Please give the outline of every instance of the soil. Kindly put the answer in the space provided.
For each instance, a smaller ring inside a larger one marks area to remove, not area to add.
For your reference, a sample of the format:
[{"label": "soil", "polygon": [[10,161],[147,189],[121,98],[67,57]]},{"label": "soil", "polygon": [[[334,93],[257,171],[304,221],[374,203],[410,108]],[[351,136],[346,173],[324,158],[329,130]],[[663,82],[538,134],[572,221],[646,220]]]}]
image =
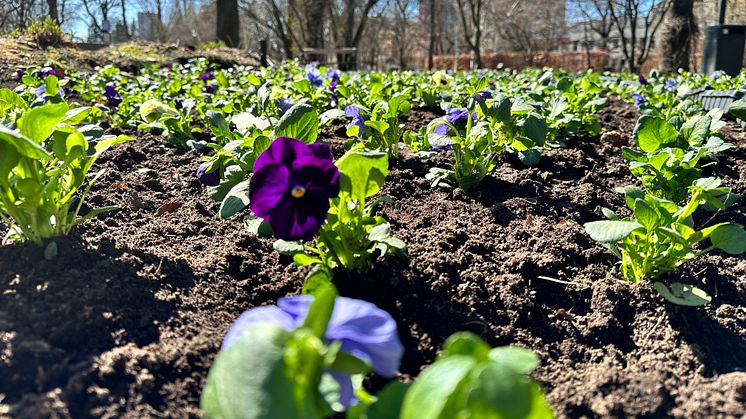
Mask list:
[{"label": "soil", "polygon": [[138,74],[143,65],[154,65],[167,66],[178,63],[184,63],[195,58],[207,58],[214,67],[252,66],[259,67],[261,57],[255,52],[231,48],[216,48],[204,50],[197,50],[191,46],[141,41],[121,43],[94,50],[86,49],[84,44],[66,43],[52,47],[42,48],[29,37],[0,36],[0,87],[14,88],[17,83],[15,76],[15,70],[34,64],[49,66],[62,73],[67,69],[74,69],[78,71],[92,70],[98,66],[113,65],[129,73]]},{"label": "soil", "polygon": [[[372,301],[395,316],[406,351],[399,378],[409,380],[431,362],[447,336],[462,329],[477,333],[492,345],[520,345],[536,351],[542,363],[535,373],[558,417],[741,417],[746,414],[746,258],[712,252],[664,278],[698,285],[714,297],[712,303],[702,308],[677,307],[661,299],[647,282],[633,287],[619,281],[610,254],[586,235],[581,224],[601,218],[602,206],[623,212],[624,200],[612,189],[634,182],[620,156],[637,116],[633,107],[615,99],[599,116],[606,129],[601,139],[574,139],[566,148],[547,151],[538,167],[526,168],[510,156],[503,156],[494,172],[473,192],[432,188],[424,176],[432,166],[447,167],[453,162],[447,151],[425,161],[407,154],[394,161],[383,192],[395,200],[380,210],[409,248],[410,260],[383,258],[366,275],[339,275],[335,280],[342,294]],[[135,140],[111,150],[97,165],[108,170],[87,201],[92,206],[119,204],[122,208],[87,222],[66,239],[59,239],[59,257],[48,262],[34,245],[7,245],[0,248],[0,417],[197,417],[200,392],[208,369],[231,322],[245,309],[273,303],[282,296],[299,292],[305,272],[272,250],[272,240],[253,237],[245,231],[240,218],[218,220],[218,207],[193,176],[202,155],[166,147],[149,135],[137,135]],[[709,170],[741,194],[746,193],[746,135],[735,125],[730,125],[726,136],[737,145]],[[415,129],[438,115],[432,110],[418,110],[407,121]],[[746,199],[715,219],[745,220]],[[323,131],[338,152],[342,139],[334,137],[340,126]]]}]

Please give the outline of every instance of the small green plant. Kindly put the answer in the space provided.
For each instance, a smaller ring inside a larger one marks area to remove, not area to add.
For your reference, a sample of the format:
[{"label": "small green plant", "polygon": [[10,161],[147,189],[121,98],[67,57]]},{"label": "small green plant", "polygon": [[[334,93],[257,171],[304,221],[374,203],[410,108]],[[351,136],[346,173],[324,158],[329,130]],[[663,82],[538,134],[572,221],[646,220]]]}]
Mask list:
[{"label": "small green plant", "polygon": [[451,109],[446,117],[432,121],[428,127],[428,141],[433,148],[451,147],[454,154],[454,166],[452,170],[435,167],[430,169],[427,178],[433,181],[433,186],[459,187],[467,191],[474,188],[494,169],[496,158],[503,152],[516,153],[524,164],[531,166],[538,164],[542,155],[537,149],[543,145],[548,132],[546,121],[530,107],[522,107],[514,109],[512,101],[504,95],[497,95],[494,99],[485,97],[483,93],[477,91],[469,101],[469,108],[459,109]]},{"label": "small green plant", "polygon": [[688,187],[701,176],[701,161],[707,159],[716,160],[719,153],[733,147],[733,145],[725,142],[717,135],[710,134],[719,124],[719,118],[716,120],[708,115],[699,115],[689,118],[685,123],[679,117],[671,122],[655,116],[645,115],[639,119],[633,136],[641,151],[623,146],[623,156],[630,166],[631,173],[639,178],[647,191],[660,197],[680,204],[689,194]]},{"label": "small green plant", "polygon": [[166,143],[176,147],[185,149],[196,148],[195,140],[191,126],[192,119],[190,115],[193,107],[193,102],[187,100],[181,111],[175,109],[159,101],[151,99],[143,103],[140,108],[140,116],[145,122],[141,125],[141,129],[148,128],[162,131],[162,135]]},{"label": "small green plant", "polygon": [[[603,211],[608,220],[590,222],[585,224],[585,228],[590,237],[604,246],[621,261],[621,272],[624,279],[636,283],[646,278],[655,280],[663,274],[674,270],[684,263],[714,249],[719,249],[734,255],[746,252],[746,232],[741,225],[733,223],[722,223],[695,230],[692,215],[700,205],[708,204],[722,210],[732,201],[730,189],[720,186],[720,180],[716,178],[703,178],[696,181],[689,189],[691,195],[686,205],[682,207],[673,202],[642,191],[638,187],[628,186],[617,191],[625,194],[627,205],[633,214],[629,217],[621,218],[608,208]],[[708,238],[712,245],[703,248],[697,244]]]},{"label": "small green plant", "polygon": [[33,22],[27,29],[27,34],[33,38],[38,45],[44,48],[51,46],[57,46],[64,45],[69,37],[68,35],[64,33],[56,20],[46,17],[45,19]]},{"label": "small green plant", "polygon": [[[19,241],[29,240],[41,246],[46,239],[68,234],[73,227],[103,212],[112,210],[117,207],[106,207],[92,210],[83,216],[79,215],[84,199],[102,172],[89,176],[89,172],[96,159],[112,145],[126,141],[128,137],[102,138],[92,147],[84,134],[73,126],[86,118],[93,108],[78,108],[71,110],[66,103],[56,103],[25,110],[17,122],[18,129],[10,129],[0,124],[0,216],[11,228],[9,235]],[[1,95],[11,97],[6,88]]]},{"label": "small green plant", "polygon": [[[369,132],[364,143],[367,149],[374,150],[374,149],[388,152],[390,156],[395,157],[399,155],[399,144],[404,133],[404,125],[400,121],[400,117],[411,111],[411,105],[408,99],[410,91],[408,90],[404,92],[396,95],[387,101],[379,101],[374,105],[370,115],[370,120],[364,121],[365,131]],[[351,124],[347,131],[347,136],[363,138],[364,134],[361,130],[359,125]]]},{"label": "small green plant", "polygon": [[215,40],[215,41],[206,42],[198,44],[196,47],[197,50],[200,51],[215,49],[225,48],[227,47],[225,43],[223,41],[219,40]]}]

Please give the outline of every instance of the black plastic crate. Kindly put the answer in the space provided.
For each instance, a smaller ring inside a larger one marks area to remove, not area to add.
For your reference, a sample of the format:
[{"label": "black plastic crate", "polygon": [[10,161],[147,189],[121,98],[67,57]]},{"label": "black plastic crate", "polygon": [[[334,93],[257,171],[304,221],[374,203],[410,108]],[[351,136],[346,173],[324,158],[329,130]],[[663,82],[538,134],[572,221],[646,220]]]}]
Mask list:
[{"label": "black plastic crate", "polygon": [[712,91],[710,87],[702,87],[697,89],[692,90],[685,95],[686,98],[688,98],[692,99],[696,101],[702,101],[702,97],[706,94]]},{"label": "black plastic crate", "polygon": [[744,93],[737,90],[713,90],[703,93],[700,97],[703,108],[708,111],[717,108],[728,109],[731,103],[743,97]]}]

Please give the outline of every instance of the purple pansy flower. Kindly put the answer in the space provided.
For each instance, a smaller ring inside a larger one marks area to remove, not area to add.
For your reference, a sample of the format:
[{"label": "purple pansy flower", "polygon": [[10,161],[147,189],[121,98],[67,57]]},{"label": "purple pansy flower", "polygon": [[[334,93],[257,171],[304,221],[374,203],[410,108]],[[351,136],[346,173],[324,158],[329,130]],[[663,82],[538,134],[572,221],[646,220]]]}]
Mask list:
[{"label": "purple pansy flower", "polygon": [[107,99],[110,106],[117,107],[123,100],[121,96],[117,91],[115,87],[110,85],[106,85],[104,89],[104,95]]},{"label": "purple pansy flower", "polygon": [[364,132],[366,128],[365,124],[365,120],[361,114],[360,109],[357,105],[347,105],[345,108],[345,116],[349,118],[353,118],[350,125],[358,125],[359,129],[358,135],[362,137]]},{"label": "purple pansy flower", "polygon": [[[386,377],[392,377],[400,365],[404,350],[398,336],[396,324],[390,315],[373,304],[364,301],[337,296],[332,314],[326,330],[326,342],[341,342],[341,351],[350,354],[368,363],[377,374]],[[269,306],[254,308],[242,313],[231,327],[223,341],[222,350],[225,350],[242,337],[247,329],[256,325],[273,325],[289,331],[302,326],[314,297],[306,295],[279,298],[277,306]],[[348,409],[357,402],[350,376],[339,372],[330,371],[331,376],[340,384],[340,403]]]},{"label": "purple pansy flower", "polygon": [[212,94],[217,90],[218,86],[219,85],[215,82],[211,82],[213,83],[206,84],[203,89],[205,93]]},{"label": "purple pansy flower", "polygon": [[329,85],[330,90],[333,92],[335,91],[338,85],[338,82],[336,80],[332,80]]},{"label": "purple pansy flower", "polygon": [[333,68],[327,68],[325,75],[326,78],[335,81],[339,80],[341,76],[340,72]]},{"label": "purple pansy flower", "polygon": [[206,80],[210,80],[214,79],[214,74],[210,72],[206,73],[204,73],[200,74],[199,78],[204,82],[208,81]]},{"label": "purple pansy flower", "polygon": [[319,87],[323,84],[323,79],[320,74],[319,70],[315,67],[311,67],[313,68],[309,69],[306,75],[307,80],[309,81],[312,86]]},{"label": "purple pansy flower", "polygon": [[40,79],[43,79],[50,75],[55,75],[57,74],[55,70],[51,68],[47,67],[44,68],[34,73],[35,76]]},{"label": "purple pansy flower", "polygon": [[15,77],[18,81],[22,80],[24,74],[24,70],[22,69],[17,69],[15,73]]},{"label": "purple pansy flower", "polygon": [[[447,121],[458,128],[465,127],[469,113],[467,109],[463,108],[454,108],[450,109],[446,118]],[[448,124],[438,124],[433,131],[434,133],[442,135],[447,135],[450,128]],[[471,113],[472,120],[476,120],[476,113]]]},{"label": "purple pansy flower", "polygon": [[280,112],[281,115],[284,115],[294,104],[293,100],[289,98],[281,98],[277,104],[277,107]]},{"label": "purple pansy flower", "polygon": [[669,79],[666,84],[665,87],[666,90],[672,90],[676,89],[678,85],[675,79]]},{"label": "purple pansy flower", "polygon": [[330,145],[319,143],[308,145],[296,139],[285,137],[278,137],[257,159],[254,165],[254,173],[250,181],[249,195],[251,211],[269,223],[275,236],[284,240],[311,240],[318,231],[327,217],[330,205],[329,199],[338,196],[340,189],[339,180],[341,174],[334,164]]},{"label": "purple pansy flower", "polygon": [[631,96],[634,100],[635,98],[635,106],[639,108],[642,104],[643,105],[647,103],[647,100],[640,94],[636,93],[632,93]]},{"label": "purple pansy flower", "polygon": [[646,86],[649,84],[646,78],[641,74],[638,75],[638,80],[641,85]]},{"label": "purple pansy flower", "polygon": [[332,107],[335,108],[338,106],[338,98],[336,95],[332,95],[330,100],[331,104]]},{"label": "purple pansy flower", "polygon": [[198,168],[196,172],[196,176],[200,183],[207,186],[218,186],[220,183],[220,175],[219,170],[215,170],[211,172],[207,172],[211,164],[210,162],[206,162],[201,164]]},{"label": "purple pansy flower", "polygon": [[474,93],[473,97],[476,102],[481,103],[485,103],[486,100],[492,98],[492,94],[491,91],[485,89],[479,92]]},{"label": "purple pansy flower", "polygon": [[182,98],[178,98],[174,99],[174,107],[178,110],[182,109],[184,106],[185,100]]}]

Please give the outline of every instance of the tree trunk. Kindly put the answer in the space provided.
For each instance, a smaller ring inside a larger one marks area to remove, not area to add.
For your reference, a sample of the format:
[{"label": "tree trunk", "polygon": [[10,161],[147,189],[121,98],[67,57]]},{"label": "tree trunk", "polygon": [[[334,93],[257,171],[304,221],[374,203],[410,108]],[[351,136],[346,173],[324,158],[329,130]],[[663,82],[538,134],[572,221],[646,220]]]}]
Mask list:
[{"label": "tree trunk", "polygon": [[58,6],[57,0],[47,0],[48,7],[49,11],[49,17],[50,19],[59,23]]},{"label": "tree trunk", "polygon": [[434,65],[433,60],[435,44],[435,0],[429,0],[429,23],[430,31],[429,35],[428,56],[427,69],[432,70]]},{"label": "tree trunk", "polygon": [[224,42],[229,47],[237,48],[240,43],[240,36],[239,32],[240,26],[239,22],[238,1],[236,0],[217,0],[217,26],[216,31],[217,39]]},{"label": "tree trunk", "polygon": [[[120,5],[121,3],[122,23],[124,28],[124,32],[126,39],[130,39],[131,35],[129,31],[129,29],[126,18],[126,0],[121,0]],[[57,1],[55,0],[48,0],[51,1]]]},{"label": "tree trunk", "polygon": [[[324,0],[305,0],[302,1],[305,14],[303,23],[306,43],[305,47],[316,48],[324,48],[324,32],[327,2]],[[324,55],[319,55],[312,58],[323,63],[326,61]]]},{"label": "tree trunk", "polygon": [[679,69],[689,70],[692,46],[697,29],[696,23],[693,11],[694,0],[674,0],[660,38],[660,42],[661,64],[664,71],[675,71]]}]

